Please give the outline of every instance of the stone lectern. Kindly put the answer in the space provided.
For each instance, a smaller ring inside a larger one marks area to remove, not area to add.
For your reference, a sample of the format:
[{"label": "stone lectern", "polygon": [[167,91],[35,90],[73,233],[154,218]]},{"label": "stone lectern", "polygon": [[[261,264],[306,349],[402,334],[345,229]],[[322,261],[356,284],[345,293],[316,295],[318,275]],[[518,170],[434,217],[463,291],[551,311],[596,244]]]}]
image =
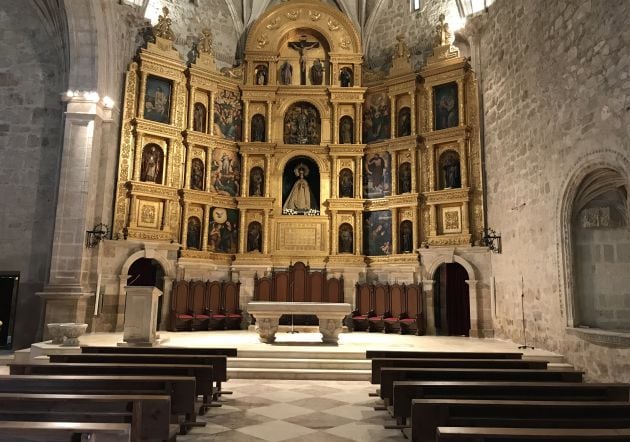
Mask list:
[{"label": "stone lectern", "polygon": [[163,292],[152,286],[125,286],[126,294],[126,300],[123,342],[118,345],[151,346],[155,344],[157,339],[157,325],[158,303],[159,298]]}]

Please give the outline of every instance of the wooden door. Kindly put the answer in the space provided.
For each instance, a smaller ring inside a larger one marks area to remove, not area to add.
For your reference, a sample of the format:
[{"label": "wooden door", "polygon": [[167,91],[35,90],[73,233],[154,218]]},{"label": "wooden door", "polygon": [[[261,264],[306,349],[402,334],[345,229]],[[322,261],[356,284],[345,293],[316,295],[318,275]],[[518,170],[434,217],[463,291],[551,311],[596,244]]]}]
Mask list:
[{"label": "wooden door", "polygon": [[446,320],[448,328],[448,334],[452,336],[469,336],[470,324],[470,309],[468,285],[466,281],[468,277],[466,270],[460,265],[456,263],[445,264],[446,270],[446,277],[442,280],[446,282],[445,292],[446,296]]}]

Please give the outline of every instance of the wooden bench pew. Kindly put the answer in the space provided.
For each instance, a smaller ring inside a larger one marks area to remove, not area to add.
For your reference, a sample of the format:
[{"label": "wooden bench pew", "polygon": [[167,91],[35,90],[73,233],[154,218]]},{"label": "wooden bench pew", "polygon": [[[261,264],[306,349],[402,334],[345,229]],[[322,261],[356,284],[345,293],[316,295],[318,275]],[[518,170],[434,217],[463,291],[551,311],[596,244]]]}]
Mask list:
[{"label": "wooden bench pew", "polygon": [[600,384],[557,382],[494,382],[420,381],[398,381],[393,383],[393,403],[388,409],[399,425],[404,425],[406,421],[411,415],[412,399],[489,399],[506,400],[511,399],[534,400],[608,401],[630,401],[630,384]]},{"label": "wooden bench pew", "polygon": [[21,364],[11,363],[9,367],[11,375],[62,375],[113,376],[117,375],[128,376],[179,376],[194,377],[196,381],[195,386],[196,390],[195,394],[203,396],[203,404],[198,413],[204,414],[207,408],[212,406],[213,387],[212,383],[213,375],[213,367],[206,365],[149,364],[95,363],[59,363],[37,364]]},{"label": "wooden bench pew", "polygon": [[505,428],[483,427],[438,427],[436,439],[437,442],[470,442],[513,441],[534,441],[561,442],[576,441],[589,442],[596,441],[600,442],[611,441],[630,441],[630,429],[583,429],[529,428]]},{"label": "wooden bench pew", "polygon": [[0,421],[0,442],[65,442],[77,440],[95,440],[99,442],[130,442],[131,425],[126,423],[71,422],[44,422],[22,421]]},{"label": "wooden bench pew", "polygon": [[541,428],[630,428],[630,402],[572,401],[536,401],[490,400],[434,399],[414,399],[412,403],[411,430],[411,440],[415,442],[435,442],[438,428],[448,426],[526,428],[534,427]]},{"label": "wooden bench pew", "polygon": [[516,352],[466,352],[414,351],[392,350],[366,350],[366,359],[383,358],[415,358],[438,359],[522,359],[523,354]]},{"label": "wooden bench pew", "polygon": [[380,384],[380,375],[381,369],[387,367],[420,368],[471,368],[486,369],[490,368],[503,369],[535,369],[542,370],[547,369],[547,361],[530,361],[519,359],[420,359],[398,358],[372,358],[371,384]]},{"label": "wooden bench pew", "polygon": [[171,376],[84,376],[52,375],[48,376],[26,375],[0,375],[0,393],[25,393],[72,394],[148,394],[169,395],[171,399],[171,414],[180,425],[182,434],[186,433],[189,427],[205,426],[205,422],[197,422],[195,406],[196,390],[196,381],[194,377]]},{"label": "wooden bench pew", "polygon": [[50,362],[59,363],[106,363],[159,364],[190,365],[208,365],[212,367],[213,371],[213,380],[215,387],[213,390],[213,400],[218,400],[218,389],[222,382],[227,381],[227,357],[224,355],[184,355],[156,354],[111,354],[100,353],[96,354],[72,354],[50,355]]},{"label": "wooden bench pew", "polygon": [[521,370],[499,369],[486,369],[444,368],[440,369],[432,368],[409,368],[388,367],[381,369],[380,397],[384,400],[385,406],[392,404],[393,394],[393,382],[398,381],[502,381],[525,382],[582,382],[583,372],[572,370],[537,370],[525,369]]},{"label": "wooden bench pew", "polygon": [[177,425],[170,426],[170,397],[166,395],[98,395],[56,394],[0,393],[0,421],[52,421],[111,423],[129,423],[131,427],[131,433],[130,437],[132,441],[174,441],[176,437]]}]

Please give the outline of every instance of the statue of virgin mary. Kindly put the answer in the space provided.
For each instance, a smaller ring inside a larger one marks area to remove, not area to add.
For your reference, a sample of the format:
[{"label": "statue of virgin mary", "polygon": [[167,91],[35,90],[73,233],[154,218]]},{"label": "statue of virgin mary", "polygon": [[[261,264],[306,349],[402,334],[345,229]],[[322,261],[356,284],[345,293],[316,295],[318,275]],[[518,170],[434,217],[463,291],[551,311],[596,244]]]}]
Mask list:
[{"label": "statue of virgin mary", "polygon": [[309,169],[307,165],[303,163],[299,163],[294,169],[294,173],[298,178],[293,185],[292,189],[287,198],[283,206],[283,211],[288,210],[296,212],[306,212],[313,208],[312,203],[312,199],[313,197],[308,182],[305,178],[309,173]]}]

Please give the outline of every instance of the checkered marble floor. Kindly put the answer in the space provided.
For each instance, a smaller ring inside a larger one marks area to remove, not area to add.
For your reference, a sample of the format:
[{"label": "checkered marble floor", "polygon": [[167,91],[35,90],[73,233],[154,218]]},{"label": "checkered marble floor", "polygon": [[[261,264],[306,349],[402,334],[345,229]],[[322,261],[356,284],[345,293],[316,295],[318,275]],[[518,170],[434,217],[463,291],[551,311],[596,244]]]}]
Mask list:
[{"label": "checkered marble floor", "polygon": [[235,393],[221,397],[222,407],[210,409],[205,416],[199,416],[198,420],[207,422],[206,427],[192,429],[187,436],[177,436],[178,442],[197,441],[251,442],[258,441],[317,442],[380,441],[406,441],[399,430],[384,430],[383,423],[392,421],[386,411],[374,411],[373,406],[377,404],[377,398],[369,397],[368,393],[374,391],[376,387],[364,381],[324,381],[235,379],[224,384],[224,388]]}]

